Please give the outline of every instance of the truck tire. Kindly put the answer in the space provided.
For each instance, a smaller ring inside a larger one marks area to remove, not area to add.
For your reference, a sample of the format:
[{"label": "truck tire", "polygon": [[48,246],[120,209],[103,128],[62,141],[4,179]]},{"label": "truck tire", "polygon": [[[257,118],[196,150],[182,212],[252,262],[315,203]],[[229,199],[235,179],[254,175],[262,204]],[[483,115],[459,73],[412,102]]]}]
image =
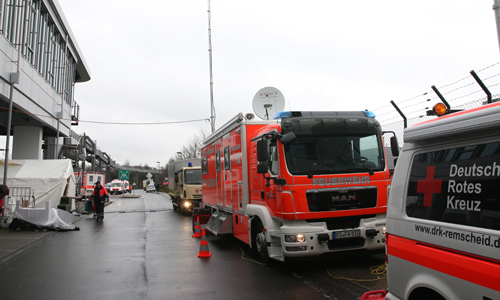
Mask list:
[{"label": "truck tire", "polygon": [[182,201],[181,199],[177,199],[176,203],[177,203],[178,210],[181,215],[184,215],[185,214],[185,210],[182,205]]},{"label": "truck tire", "polygon": [[252,234],[252,238],[253,248],[254,252],[261,262],[266,263],[269,261],[269,257],[267,247],[267,242],[266,240],[264,228],[262,223],[260,220],[256,220],[255,232],[256,233]]}]

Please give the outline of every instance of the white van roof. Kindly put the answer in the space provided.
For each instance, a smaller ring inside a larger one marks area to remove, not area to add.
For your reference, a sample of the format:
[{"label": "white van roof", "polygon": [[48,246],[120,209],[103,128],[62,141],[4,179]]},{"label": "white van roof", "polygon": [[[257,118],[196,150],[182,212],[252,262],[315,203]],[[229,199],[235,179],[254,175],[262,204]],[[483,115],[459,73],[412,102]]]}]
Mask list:
[{"label": "white van roof", "polygon": [[405,130],[404,138],[404,142],[415,142],[419,140],[440,138],[453,135],[474,132],[478,132],[496,127],[500,127],[500,102],[486,105],[480,107],[443,116],[426,122],[420,123]]}]

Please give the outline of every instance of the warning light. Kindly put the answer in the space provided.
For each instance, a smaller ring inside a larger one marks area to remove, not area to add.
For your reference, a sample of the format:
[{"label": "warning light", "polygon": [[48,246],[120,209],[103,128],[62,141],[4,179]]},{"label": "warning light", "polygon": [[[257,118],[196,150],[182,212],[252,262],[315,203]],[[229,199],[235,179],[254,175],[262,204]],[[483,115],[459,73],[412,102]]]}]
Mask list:
[{"label": "warning light", "polygon": [[442,116],[446,114],[447,112],[447,107],[442,103],[437,103],[433,108],[434,113],[439,116]]}]

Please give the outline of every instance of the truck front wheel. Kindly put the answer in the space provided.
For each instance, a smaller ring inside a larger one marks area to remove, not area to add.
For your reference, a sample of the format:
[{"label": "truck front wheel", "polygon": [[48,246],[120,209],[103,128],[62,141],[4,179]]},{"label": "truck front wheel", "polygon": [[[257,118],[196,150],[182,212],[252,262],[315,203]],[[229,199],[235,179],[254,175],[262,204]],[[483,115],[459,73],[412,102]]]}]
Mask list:
[{"label": "truck front wheel", "polygon": [[254,252],[258,257],[261,262],[266,263],[269,261],[269,257],[268,253],[267,244],[264,228],[261,221],[257,219],[256,223],[257,221],[255,228],[255,234],[252,235],[253,240]]}]

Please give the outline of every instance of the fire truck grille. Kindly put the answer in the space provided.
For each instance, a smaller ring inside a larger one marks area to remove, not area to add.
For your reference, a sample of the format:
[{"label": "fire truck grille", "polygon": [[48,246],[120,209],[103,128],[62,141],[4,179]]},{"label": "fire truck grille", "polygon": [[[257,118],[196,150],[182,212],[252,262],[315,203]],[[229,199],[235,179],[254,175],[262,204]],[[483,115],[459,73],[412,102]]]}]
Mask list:
[{"label": "fire truck grille", "polygon": [[193,199],[202,199],[202,195],[193,195]]},{"label": "fire truck grille", "polygon": [[368,189],[337,190],[330,190],[320,191],[322,190],[308,191],[306,194],[309,210],[311,212],[335,211],[357,209],[377,207],[377,188],[370,188]]},{"label": "fire truck grille", "polygon": [[371,215],[363,215],[347,217],[341,217],[322,219],[308,219],[305,221],[312,223],[321,222],[325,222],[328,230],[347,229],[352,228],[356,228],[360,226],[360,220],[363,219],[375,218],[377,216],[373,214]]}]

